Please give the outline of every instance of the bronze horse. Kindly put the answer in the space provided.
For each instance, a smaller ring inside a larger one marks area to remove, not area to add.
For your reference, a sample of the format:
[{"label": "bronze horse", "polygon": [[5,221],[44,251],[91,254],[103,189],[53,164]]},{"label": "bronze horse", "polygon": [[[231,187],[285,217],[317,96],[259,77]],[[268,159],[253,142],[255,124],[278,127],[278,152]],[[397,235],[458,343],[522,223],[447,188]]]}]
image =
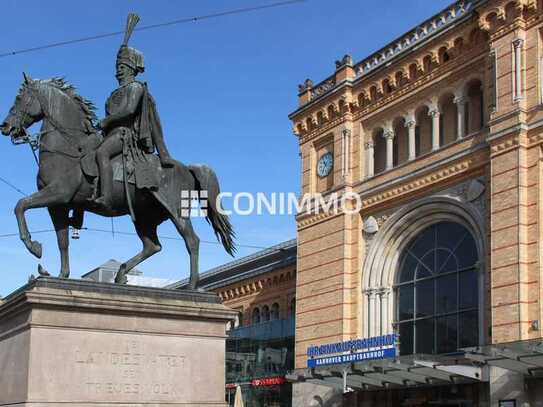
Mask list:
[{"label": "bronze horse", "polygon": [[[93,104],[77,94],[75,88],[62,79],[35,80],[25,75],[18,94],[6,118],[0,125],[0,131],[16,144],[28,138],[26,129],[36,122],[43,121],[40,133],[39,148],[39,168],[37,176],[38,191],[18,201],[15,210],[21,240],[32,254],[39,258],[42,254],[42,247],[40,243],[31,239],[24,215],[27,209],[47,207],[55,229],[61,256],[60,278],[68,278],[70,273],[68,248],[69,226],[81,227],[83,212],[87,211],[108,217],[124,216],[129,213],[127,197],[132,200],[135,217],[135,229],[143,244],[142,251],[121,265],[115,279],[116,283],[127,283],[127,272],[146,259],[162,249],[157,236],[157,226],[168,219],[172,221],[179,233],[184,239],[190,258],[190,288],[195,290],[198,280],[199,237],[194,232],[189,216],[182,215],[182,191],[207,191],[207,219],[226,251],[232,255],[235,251],[233,230],[228,218],[222,211],[217,198],[220,192],[218,180],[214,172],[206,165],[186,166],[176,161],[172,168],[156,168],[159,173],[159,187],[157,191],[136,188],[132,183],[114,182],[112,206],[107,209],[96,207],[92,201],[95,180],[82,169],[81,161],[84,156],[93,152],[101,138],[93,124],[96,118]],[[70,216],[70,211],[78,216]]]}]

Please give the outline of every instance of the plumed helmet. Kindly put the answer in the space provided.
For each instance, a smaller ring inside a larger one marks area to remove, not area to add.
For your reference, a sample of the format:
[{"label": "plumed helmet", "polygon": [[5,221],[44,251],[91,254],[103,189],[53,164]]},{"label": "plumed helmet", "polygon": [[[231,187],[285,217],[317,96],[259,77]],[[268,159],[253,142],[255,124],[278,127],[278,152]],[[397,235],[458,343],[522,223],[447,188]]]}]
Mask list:
[{"label": "plumed helmet", "polygon": [[139,15],[132,13],[128,15],[124,38],[121,46],[117,54],[117,58],[116,63],[118,64],[122,63],[132,68],[137,74],[144,71],[144,60],[143,53],[136,49],[128,46],[128,42],[134,29],[136,25],[139,21]]},{"label": "plumed helmet", "polygon": [[117,58],[116,63],[121,64],[122,63],[132,68],[137,74],[143,72],[144,72],[144,58],[143,53],[136,49],[122,44],[117,54]]}]

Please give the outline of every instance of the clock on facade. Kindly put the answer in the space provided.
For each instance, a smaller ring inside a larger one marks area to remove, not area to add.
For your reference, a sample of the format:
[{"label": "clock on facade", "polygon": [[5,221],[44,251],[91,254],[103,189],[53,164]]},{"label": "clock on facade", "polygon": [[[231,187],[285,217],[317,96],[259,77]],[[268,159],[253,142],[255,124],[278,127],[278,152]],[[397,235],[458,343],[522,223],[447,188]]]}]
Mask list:
[{"label": "clock on facade", "polygon": [[332,153],[328,152],[327,152],[320,157],[317,164],[317,175],[322,178],[323,178],[329,175],[333,167],[333,157]]}]

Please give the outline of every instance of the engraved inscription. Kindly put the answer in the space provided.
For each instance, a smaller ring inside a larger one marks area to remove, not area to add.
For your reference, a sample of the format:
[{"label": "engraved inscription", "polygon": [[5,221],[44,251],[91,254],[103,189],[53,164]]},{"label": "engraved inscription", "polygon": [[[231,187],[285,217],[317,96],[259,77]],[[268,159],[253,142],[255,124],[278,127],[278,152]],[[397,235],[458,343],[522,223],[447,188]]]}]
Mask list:
[{"label": "engraved inscription", "polygon": [[[75,365],[80,367],[83,374],[83,388],[87,395],[106,395],[115,396],[124,395],[128,396],[177,397],[181,395],[182,391],[181,384],[178,380],[186,368],[186,355],[157,352],[152,349],[146,349],[138,340],[129,340],[121,343],[117,351],[106,350],[102,351],[92,351],[76,348],[74,354]],[[100,376],[99,372],[105,373]]]}]

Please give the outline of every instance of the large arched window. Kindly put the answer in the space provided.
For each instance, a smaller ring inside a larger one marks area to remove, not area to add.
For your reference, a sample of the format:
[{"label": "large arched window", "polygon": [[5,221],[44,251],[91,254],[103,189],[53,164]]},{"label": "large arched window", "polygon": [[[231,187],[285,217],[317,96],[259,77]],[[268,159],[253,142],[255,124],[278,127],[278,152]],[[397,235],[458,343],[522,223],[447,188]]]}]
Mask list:
[{"label": "large arched window", "polygon": [[439,222],[425,229],[409,244],[402,255],[396,286],[397,305],[396,326],[400,341],[400,354],[426,353],[430,354],[455,352],[459,348],[477,345],[479,341],[478,316],[478,257],[477,246],[471,233],[462,225],[451,222]]}]

